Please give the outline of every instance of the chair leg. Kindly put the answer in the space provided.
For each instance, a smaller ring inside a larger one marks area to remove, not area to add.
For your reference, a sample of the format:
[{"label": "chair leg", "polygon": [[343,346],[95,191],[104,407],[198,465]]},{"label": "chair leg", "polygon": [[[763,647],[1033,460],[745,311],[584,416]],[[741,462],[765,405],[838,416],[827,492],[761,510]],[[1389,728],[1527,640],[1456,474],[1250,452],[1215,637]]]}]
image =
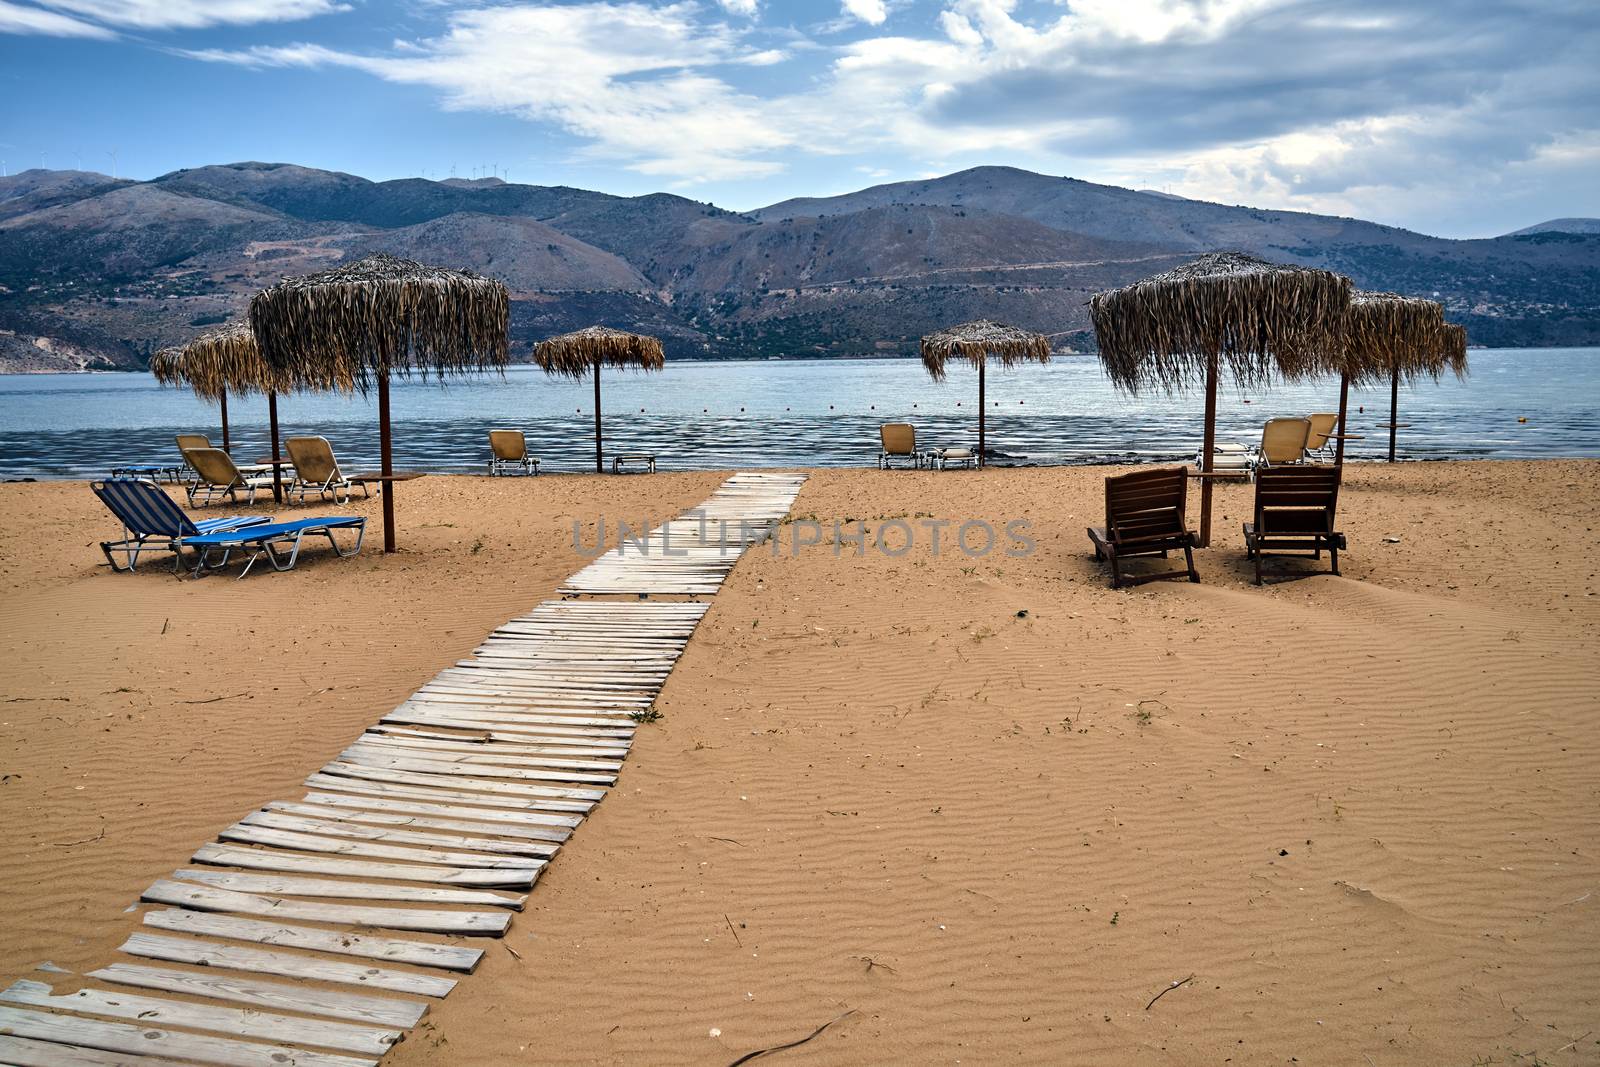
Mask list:
[{"label": "chair leg", "polygon": [[1186,545],[1184,549],[1189,579],[1190,583],[1199,584],[1200,579],[1194,563],[1193,550],[1192,545]]},{"label": "chair leg", "polygon": [[1263,554],[1258,547],[1254,553],[1255,575],[1254,583],[1258,586],[1262,584],[1262,558]]},{"label": "chair leg", "polygon": [[1122,583],[1119,560],[1115,550],[1108,550],[1107,554],[1109,559],[1112,572],[1112,588],[1116,589],[1120,588]]},{"label": "chair leg", "polygon": [[1329,552],[1331,564],[1331,573],[1336,576],[1340,575],[1338,559],[1338,548],[1336,544],[1330,543],[1329,548]]}]

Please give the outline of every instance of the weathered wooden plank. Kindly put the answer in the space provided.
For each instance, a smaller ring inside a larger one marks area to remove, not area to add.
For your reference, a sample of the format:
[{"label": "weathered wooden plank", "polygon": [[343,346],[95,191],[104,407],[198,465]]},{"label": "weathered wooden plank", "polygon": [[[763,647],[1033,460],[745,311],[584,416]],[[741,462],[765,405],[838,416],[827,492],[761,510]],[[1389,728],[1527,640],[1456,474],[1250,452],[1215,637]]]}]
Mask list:
[{"label": "weathered wooden plank", "polygon": [[267,896],[160,878],[140,894],[141,901],[201,911],[253,915],[269,915],[279,919],[305,921],[423,932],[502,937],[510,922],[510,916],[502,911],[493,912],[377,907],[324,903],[277,896]]},{"label": "weathered wooden plank", "polygon": [[373,779],[362,777],[340,777],[319,773],[308,777],[305,784],[309,787],[322,790],[338,790],[364,796],[378,796],[421,800],[433,803],[458,803],[533,813],[550,814],[574,813],[572,817],[579,817],[594,805],[585,803],[489,792],[468,792],[448,789],[449,781],[437,782],[429,780],[418,783],[392,777]]},{"label": "weathered wooden plank", "polygon": [[308,986],[249,979],[226,973],[207,974],[128,963],[115,963],[91,972],[86,976],[112,984],[182,993],[262,1007],[351,1020],[406,1030],[415,1025],[427,1010],[426,1002],[361,995]]},{"label": "weathered wooden plank", "polygon": [[0,1032],[20,1037],[127,1053],[146,1053],[230,1067],[375,1067],[376,1059],[315,1052],[288,1046],[263,1044],[172,1031],[125,1023],[111,1022],[12,1007],[0,1006]]},{"label": "weathered wooden plank", "polygon": [[438,998],[446,996],[456,985],[457,979],[435,975],[410,973],[365,965],[199,940],[169,937],[137,931],[124,942],[119,951],[131,956],[286,977],[330,982]]},{"label": "weathered wooden plank", "polygon": [[302,1045],[381,1056],[404,1035],[398,1030],[355,1025],[319,1019],[297,1018],[273,1013],[180,1001],[93,989],[81,989],[73,993],[59,995],[46,983],[20,979],[0,994],[0,1000],[36,1007],[139,1021],[144,1026],[174,1026],[241,1037],[264,1039],[282,1045]]},{"label": "weathered wooden plank", "polygon": [[352,746],[340,754],[340,760],[347,763],[397,770],[446,775],[465,775],[478,778],[542,782],[576,782],[608,785],[614,783],[616,774],[534,769],[475,763],[457,762],[442,758],[422,758],[396,754],[366,746]]},{"label": "weathered wooden plank", "polygon": [[389,737],[447,741],[456,744],[488,745],[492,743],[504,746],[506,751],[575,756],[593,756],[620,760],[631,750],[631,740],[622,739],[578,738],[529,732],[514,734],[481,729],[464,728],[453,731],[405,726],[393,726],[380,723],[368,728],[367,733]]},{"label": "weathered wooden plank", "polygon": [[[525,810],[503,810],[507,807],[520,809],[520,802],[501,800],[497,798],[466,798],[476,803],[450,801],[429,803],[427,798],[439,799],[430,791],[401,789],[392,793],[376,785],[371,794],[350,796],[333,793],[311,792],[304,798],[306,803],[362,810],[367,813],[382,812],[437,816],[506,824],[508,829],[513,826],[545,829],[566,834],[581,824],[583,817]],[[483,807],[484,803],[500,806]]]},{"label": "weathered wooden plank", "polygon": [[245,824],[318,835],[359,840],[421,845],[430,847],[470,849],[479,852],[521,856],[549,857],[559,848],[547,842],[506,840],[363,825],[343,818],[331,819],[304,816],[272,811],[262,811],[247,815],[240,821]]},{"label": "weathered wooden plank", "polygon": [[483,792],[543,799],[546,803],[538,805],[546,810],[587,813],[603,795],[603,791],[589,789],[561,788],[516,782],[497,782],[462,776],[397,770],[341,762],[327,764],[322,770],[323,774],[402,784],[431,786],[457,791]]},{"label": "weathered wooden plank", "polygon": [[187,868],[174,871],[174,878],[240,892],[305,897],[395,901],[465,905],[486,905],[521,911],[527,895],[475,890],[324,879],[315,879],[273,874],[258,874]]},{"label": "weathered wooden plank", "polygon": [[322,855],[300,855],[275,849],[254,849],[222,844],[206,844],[192,854],[192,862],[247,869],[289,873],[338,875],[362,878],[377,878],[445,885],[518,888],[531,886],[540,872],[530,864],[526,869],[471,869],[452,867],[386,863],[343,859]]},{"label": "weathered wooden plank", "polygon": [[72,1046],[35,1039],[0,1035],[0,1064],[4,1067],[186,1067],[179,1061],[163,1057],[150,1057],[134,1054]]},{"label": "weathered wooden plank", "polygon": [[[521,767],[525,773],[514,777],[533,777],[533,781],[556,782],[594,782],[601,785],[612,785],[623,765],[612,760],[609,767],[597,760],[559,760],[553,757],[519,757],[515,755],[497,755],[491,750],[464,752],[396,741],[385,741],[379,737],[365,737],[339,754],[339,758],[355,763],[370,763],[374,760],[402,760],[408,763],[427,763],[468,769],[473,775],[482,772],[491,777],[513,777],[501,772]],[[388,762],[373,766],[390,766]]]},{"label": "weathered wooden plank", "polygon": [[285,849],[394,860],[451,867],[479,867],[530,872],[542,867],[542,861],[529,858],[414,848],[370,843],[235,823],[217,835],[222,839]]},{"label": "weathered wooden plank", "polygon": [[[470,821],[457,818],[433,818],[417,813],[403,814],[394,812],[287,802],[269,802],[265,810],[304,817],[391,827],[431,830],[454,830],[467,834],[517,838],[526,841],[558,845],[570,836],[571,830],[565,827],[534,826],[501,822]],[[539,854],[547,856],[554,854],[556,848],[549,847]]]},{"label": "weathered wooden plank", "polygon": [[472,971],[482,956],[482,950],[448,945],[355,934],[347,931],[294,926],[212,913],[173,909],[147,912],[144,916],[145,925],[163,930],[226,938],[280,947],[289,947],[466,972]]},{"label": "weathered wooden plank", "polygon": [[600,758],[580,759],[524,754],[511,745],[464,744],[409,738],[397,738],[368,733],[363,735],[351,750],[381,750],[397,754],[410,753],[420,758],[445,762],[470,764],[482,763],[541,768],[603,772],[612,775],[621,769],[620,761]]},{"label": "weathered wooden plank", "polygon": [[400,708],[383,716],[382,723],[445,726],[457,729],[478,729],[494,731],[523,731],[545,737],[553,731],[565,736],[610,739],[629,739],[635,727],[631,720],[605,721],[595,724],[577,724],[565,717],[518,713],[514,715],[441,705],[428,707]]}]

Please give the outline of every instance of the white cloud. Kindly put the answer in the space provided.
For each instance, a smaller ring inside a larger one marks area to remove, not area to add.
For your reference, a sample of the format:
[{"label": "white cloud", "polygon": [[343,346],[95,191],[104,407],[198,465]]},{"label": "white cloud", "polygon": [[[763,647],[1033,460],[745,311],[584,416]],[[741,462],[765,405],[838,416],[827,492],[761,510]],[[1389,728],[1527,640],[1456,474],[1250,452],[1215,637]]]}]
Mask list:
[{"label": "white cloud", "polygon": [[297,20],[347,10],[347,5],[337,0],[39,0],[43,5],[111,25],[142,29],[191,29],[211,26]]},{"label": "white cloud", "polygon": [[17,34],[31,34],[70,37],[99,38],[104,39],[116,36],[112,31],[56,13],[10,3],[6,0],[0,0],[0,33]]},{"label": "white cloud", "polygon": [[882,33],[891,6],[882,0],[844,0],[845,19],[827,30],[846,33],[822,71],[785,83],[769,68],[822,46],[727,20],[746,0],[718,0],[722,4],[607,2],[450,7],[444,31],[367,56],[314,45],[195,54],[200,58],[258,65],[339,65],[393,81],[434,87],[447,108],[501,111],[560,127],[585,141],[583,155],[679,182],[758,177],[775,173],[796,153],[842,156],[907,175],[981,161],[1008,162],[1138,187],[1163,186],[1188,196],[1407,221],[1469,217],[1477,200],[1535,195],[1542,177],[1561,190],[1577,188],[1600,132],[1593,101],[1600,98],[1600,18],[1585,0],[1530,0],[1519,14],[1496,0],[1449,0],[1436,5],[1402,5],[1393,0],[1347,0],[1334,12],[1318,0],[1075,0],[1068,6],[1021,5],[1015,0],[944,0],[933,29],[920,36]]},{"label": "white cloud", "polygon": [[731,179],[767,176],[781,168],[760,155],[792,145],[794,137],[768,121],[760,100],[740,93],[707,71],[720,66],[771,65],[785,58],[781,51],[749,49],[727,25],[701,23],[693,2],[651,7],[641,3],[592,3],[569,6],[509,6],[458,12],[451,16],[447,32],[389,56],[365,56],[309,45],[230,52],[214,50],[189,53],[196,58],[258,66],[341,66],[359,69],[394,82],[427,85],[441,90],[446,108],[508,112],[531,120],[553,122],[590,142],[585,156],[623,163],[640,172],[683,179]]},{"label": "white cloud", "polygon": [[729,13],[746,17],[753,17],[757,15],[759,7],[758,0],[718,0],[719,5]]},{"label": "white cloud", "polygon": [[875,26],[880,25],[886,21],[888,13],[885,0],[842,0],[841,8],[843,13],[861,21],[866,24]]}]

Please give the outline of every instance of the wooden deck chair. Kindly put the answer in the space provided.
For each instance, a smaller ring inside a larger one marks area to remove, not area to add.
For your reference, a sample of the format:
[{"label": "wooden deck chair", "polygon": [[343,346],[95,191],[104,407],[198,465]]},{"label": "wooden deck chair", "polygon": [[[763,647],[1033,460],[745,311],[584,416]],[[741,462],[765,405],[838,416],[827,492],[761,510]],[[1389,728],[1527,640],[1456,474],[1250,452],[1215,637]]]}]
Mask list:
[{"label": "wooden deck chair", "polygon": [[1248,556],[1255,560],[1255,584],[1262,584],[1262,557],[1265,552],[1310,550],[1315,560],[1325,547],[1330,553],[1331,573],[1339,575],[1338,552],[1347,546],[1345,536],[1336,530],[1336,506],[1342,470],[1341,466],[1308,465],[1264,470],[1257,473],[1253,522],[1244,523],[1243,530]]},{"label": "wooden deck chair", "polygon": [[538,475],[539,459],[528,455],[525,436],[521,430],[489,430],[489,439],[492,455],[489,465],[489,475],[498,476],[513,471],[534,475]]},{"label": "wooden deck chair", "polygon": [[1267,421],[1263,427],[1261,444],[1256,456],[1255,469],[1259,470],[1302,462],[1305,457],[1305,450],[1311,427],[1310,420],[1305,418],[1275,418]]},{"label": "wooden deck chair", "polygon": [[895,460],[911,460],[914,467],[921,467],[923,458],[916,448],[916,433],[913,425],[901,423],[882,424],[880,428],[881,449],[878,459],[878,468],[889,469]]},{"label": "wooden deck chair", "polygon": [[315,492],[324,499],[331,495],[335,503],[344,503],[350,500],[352,487],[361,486],[365,498],[370,496],[370,490],[365,480],[347,478],[340,469],[330,443],[322,436],[299,436],[286,438],[285,446],[295,471],[294,477],[286,492],[290,497],[297,494],[302,503],[310,493]]},{"label": "wooden deck chair", "polygon": [[196,472],[195,481],[186,487],[190,507],[200,506],[200,496],[205,504],[216,498],[225,497],[237,503],[237,494],[244,491],[247,495],[246,504],[253,504],[258,489],[271,489],[274,480],[270,477],[257,474],[247,475],[241,472],[227,452],[213,448],[194,448],[186,451],[185,455]]},{"label": "wooden deck chair", "polygon": [[1342,429],[1338,429],[1339,417],[1337,413],[1315,413],[1308,416],[1310,427],[1304,450],[1307,458],[1332,458],[1334,451],[1332,436],[1336,431],[1342,433]]},{"label": "wooden deck chair", "polygon": [[[1186,526],[1186,501],[1189,467],[1142,471],[1105,479],[1106,526],[1089,528],[1087,533],[1095,547],[1095,560],[1110,560],[1113,588],[1150,581],[1185,578],[1197,584],[1200,580],[1194,565],[1193,551],[1198,539]],[[1185,555],[1186,569],[1179,571],[1165,571],[1133,578],[1123,576],[1122,561],[1128,557],[1158,555],[1166,559],[1169,551],[1181,548]]]}]

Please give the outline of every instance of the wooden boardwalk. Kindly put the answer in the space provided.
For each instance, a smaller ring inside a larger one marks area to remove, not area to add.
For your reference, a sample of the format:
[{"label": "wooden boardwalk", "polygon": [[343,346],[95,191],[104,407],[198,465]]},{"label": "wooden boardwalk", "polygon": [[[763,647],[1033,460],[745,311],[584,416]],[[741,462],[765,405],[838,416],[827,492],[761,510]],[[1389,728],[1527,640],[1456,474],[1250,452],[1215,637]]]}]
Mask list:
[{"label": "wooden boardwalk", "polygon": [[[304,796],[264,804],[194,852],[191,863],[143,891],[143,926],[119,947],[127,959],[88,973],[89,983],[64,993],[39,980],[19,980],[0,993],[0,1064],[19,1067],[183,1063],[254,1067],[351,1067],[374,1064],[482,959],[471,939],[504,936],[544,868],[618,777],[640,715],[650,707],[709,605],[696,600],[649,601],[642,597],[713,595],[746,548],[764,539],[789,510],[805,478],[787,473],[738,473],[700,507],[602,555],[569,579],[563,594],[497,629],[467,658],[444,670],[307,779]],[[633,599],[578,599],[624,593]]]}]

